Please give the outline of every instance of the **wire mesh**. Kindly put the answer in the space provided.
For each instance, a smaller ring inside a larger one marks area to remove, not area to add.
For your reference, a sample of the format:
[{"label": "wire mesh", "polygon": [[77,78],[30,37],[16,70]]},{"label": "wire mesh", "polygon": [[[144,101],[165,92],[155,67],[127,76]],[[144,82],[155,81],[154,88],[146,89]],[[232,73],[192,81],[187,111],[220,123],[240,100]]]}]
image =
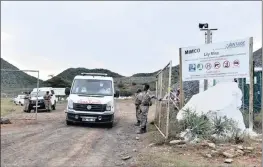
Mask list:
[{"label": "wire mesh", "polygon": [[156,103],[156,109],[155,124],[160,132],[162,134],[167,138],[169,134],[168,128],[169,126],[169,122],[168,124],[169,118],[169,108],[170,104],[169,101],[170,97],[171,73],[172,64],[171,62],[157,74],[157,79],[156,94],[158,99],[162,99],[161,101],[157,100]]},{"label": "wire mesh", "polygon": [[[261,103],[262,85],[262,71],[255,71],[254,74],[254,101],[253,106],[254,116],[253,120],[254,128],[257,132],[261,132],[262,130],[262,120]],[[244,121],[245,124],[248,129],[249,125],[249,93],[250,89],[249,84],[251,84],[251,82],[246,78],[242,78],[238,80],[239,87],[241,90],[243,95],[242,100],[242,104],[241,109],[240,109],[243,115]]]},{"label": "wire mesh", "polygon": [[39,82],[39,73],[38,71],[28,70],[19,70],[1,69],[1,117],[6,117],[10,119],[17,120],[33,120],[37,119],[37,108],[32,108],[33,112],[27,113],[29,112],[25,112],[29,107],[29,99],[25,99],[26,93],[32,92],[33,88],[38,88]]}]

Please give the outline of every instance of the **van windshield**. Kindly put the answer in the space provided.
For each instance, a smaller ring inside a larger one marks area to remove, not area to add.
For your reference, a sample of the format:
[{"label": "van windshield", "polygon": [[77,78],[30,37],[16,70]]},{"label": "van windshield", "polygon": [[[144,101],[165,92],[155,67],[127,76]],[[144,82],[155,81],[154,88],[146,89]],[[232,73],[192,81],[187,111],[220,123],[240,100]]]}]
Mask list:
[{"label": "van windshield", "polygon": [[113,95],[112,81],[108,80],[101,80],[83,79],[75,79],[71,90],[71,94],[75,94],[92,95],[110,96],[114,96]]}]

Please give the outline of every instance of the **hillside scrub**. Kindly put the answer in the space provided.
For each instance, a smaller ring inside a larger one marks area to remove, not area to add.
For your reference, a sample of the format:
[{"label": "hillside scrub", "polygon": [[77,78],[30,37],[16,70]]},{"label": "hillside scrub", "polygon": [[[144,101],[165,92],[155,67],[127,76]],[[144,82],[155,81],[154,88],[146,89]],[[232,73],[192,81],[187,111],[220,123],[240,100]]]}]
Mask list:
[{"label": "hillside scrub", "polygon": [[240,140],[245,137],[237,127],[237,123],[233,120],[226,117],[219,117],[215,115],[211,117],[211,113],[198,115],[195,111],[192,111],[188,109],[186,109],[182,120],[178,122],[178,126],[180,133],[181,131],[181,136],[183,136],[187,138],[186,140],[190,141],[196,139],[196,138],[203,139],[213,140],[215,142],[221,142],[225,141],[232,142],[237,142],[237,139]]}]

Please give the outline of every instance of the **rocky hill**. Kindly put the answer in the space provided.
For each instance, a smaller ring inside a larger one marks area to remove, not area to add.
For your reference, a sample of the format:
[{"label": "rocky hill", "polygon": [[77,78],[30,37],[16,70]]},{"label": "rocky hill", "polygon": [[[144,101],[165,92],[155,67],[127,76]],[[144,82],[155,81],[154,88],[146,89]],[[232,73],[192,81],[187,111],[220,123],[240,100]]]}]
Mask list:
[{"label": "rocky hill", "polygon": [[[37,78],[34,77],[24,72],[20,71],[3,71],[1,70],[1,93],[11,94],[14,93],[16,94],[18,92],[20,93],[24,91],[31,90],[31,89],[36,87],[37,82]],[[19,70],[18,68],[1,58],[1,69],[13,70]],[[42,82],[42,80],[40,80],[40,85]]]}]

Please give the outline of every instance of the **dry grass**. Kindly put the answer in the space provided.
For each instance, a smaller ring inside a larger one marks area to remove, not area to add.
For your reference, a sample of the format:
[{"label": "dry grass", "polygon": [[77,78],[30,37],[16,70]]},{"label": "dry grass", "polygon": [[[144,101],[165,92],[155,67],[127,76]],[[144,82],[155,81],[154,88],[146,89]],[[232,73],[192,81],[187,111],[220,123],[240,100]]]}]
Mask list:
[{"label": "dry grass", "polygon": [[20,111],[22,110],[22,107],[18,105],[16,105],[10,100],[12,99],[6,98],[1,98],[1,107],[0,114],[1,112],[1,117],[5,116],[11,113],[11,112]]}]

